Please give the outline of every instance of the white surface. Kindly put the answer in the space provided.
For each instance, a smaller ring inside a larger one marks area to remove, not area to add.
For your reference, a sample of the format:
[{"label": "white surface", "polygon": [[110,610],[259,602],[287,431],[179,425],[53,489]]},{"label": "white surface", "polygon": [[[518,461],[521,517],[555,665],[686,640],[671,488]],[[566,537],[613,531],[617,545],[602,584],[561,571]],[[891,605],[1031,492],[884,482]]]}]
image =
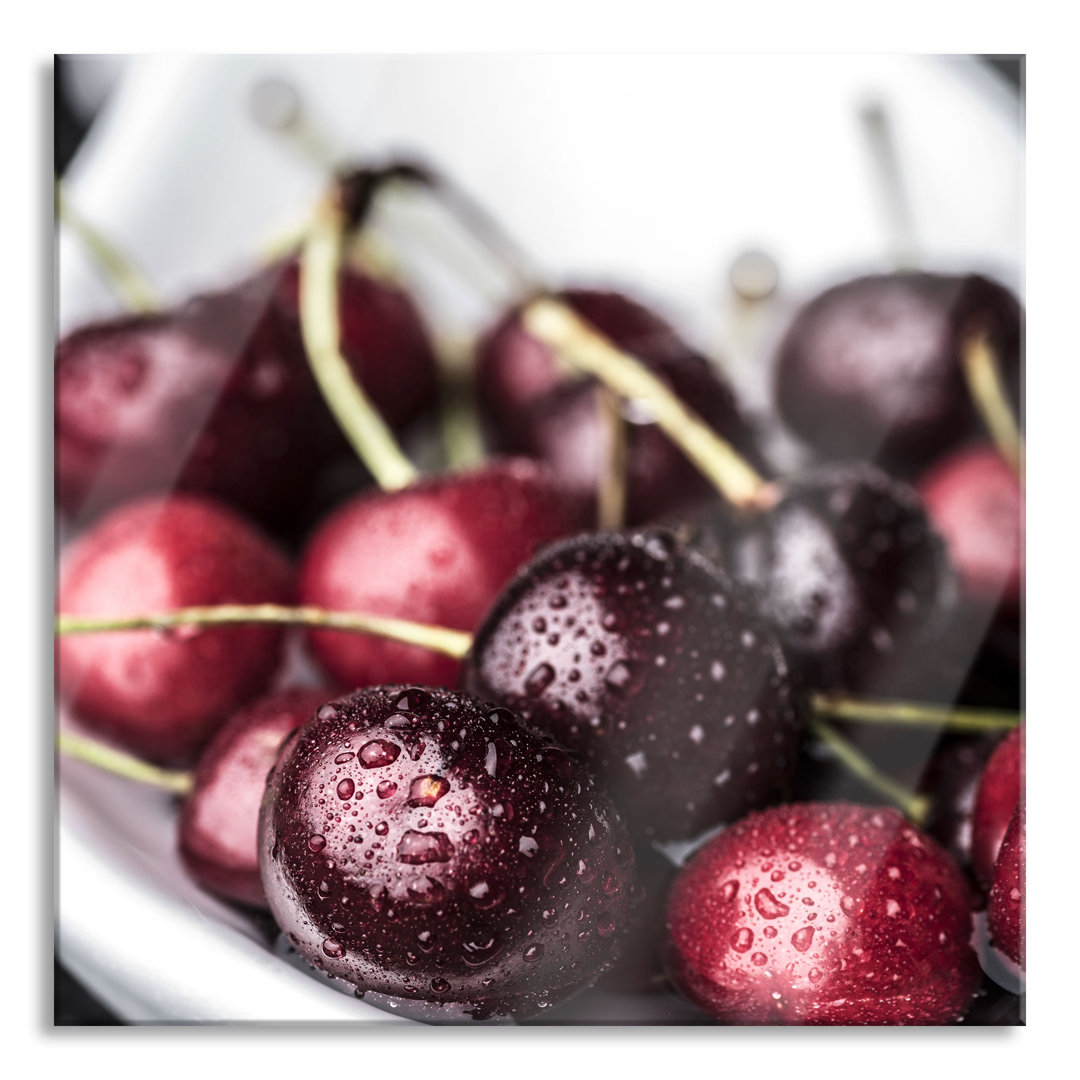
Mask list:
[{"label": "white surface", "polygon": [[[759,326],[733,331],[723,281],[730,261],[748,246],[765,248],[780,262],[783,292],[773,314],[827,279],[888,264],[888,237],[856,111],[869,99],[884,100],[892,120],[925,266],[992,271],[1022,291],[1024,154],[1021,116],[1005,90],[971,61],[889,56],[605,56],[560,57],[156,57],[133,61],[67,178],[75,205],[133,256],[166,298],[230,280],[275,229],[301,217],[320,185],[319,173],[249,120],[248,94],[259,78],[285,75],[297,83],[315,122],[353,153],[413,151],[444,168],[488,204],[552,274],[628,283],[651,297],[700,343],[745,365],[760,345]],[[176,861],[172,808],[160,795],[66,764],[60,782],[58,937],[60,957],[121,1015],[133,1020],[385,1020],[386,1016],[309,978],[273,956],[244,919],[187,884]],[[116,301],[71,237],[60,235],[60,327],[114,311]],[[446,277],[416,266],[423,301],[444,328],[468,330],[489,313],[472,292],[447,288]],[[403,202],[379,215],[379,225],[404,251],[421,212]]]}]

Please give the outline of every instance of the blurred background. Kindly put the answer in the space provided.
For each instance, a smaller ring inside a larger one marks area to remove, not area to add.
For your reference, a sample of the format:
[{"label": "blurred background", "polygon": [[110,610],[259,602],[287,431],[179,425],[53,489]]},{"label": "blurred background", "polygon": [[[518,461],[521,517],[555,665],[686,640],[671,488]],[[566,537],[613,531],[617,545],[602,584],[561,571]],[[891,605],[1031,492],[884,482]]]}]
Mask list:
[{"label": "blurred background", "polygon": [[[73,162],[72,179],[77,179],[79,148],[93,142],[98,120],[108,113],[108,104],[137,60],[118,56],[56,56],[54,76],[54,139],[55,169],[58,176],[66,177]],[[730,248],[725,252],[715,242],[710,252],[706,243],[704,256],[715,261],[715,266],[705,274],[700,267],[692,266],[686,270],[687,280],[683,281],[677,276],[682,270],[674,258],[668,263],[663,263],[663,253],[652,277],[642,274],[640,265],[624,265],[635,253],[634,237],[627,239],[626,252],[610,251],[612,265],[634,278],[639,277],[649,286],[654,278],[669,296],[677,295],[687,308],[686,314],[702,308],[703,286],[699,288],[697,282],[709,279],[708,288],[715,291],[717,278],[725,276],[724,254],[731,259],[730,268],[738,265],[738,248]],[[995,106],[999,114],[1008,112],[1010,102],[1022,124],[1024,100],[1024,57],[1015,55],[975,56],[982,80],[978,93],[995,97]],[[566,234],[553,236],[552,246],[555,256],[544,250],[542,240],[551,223],[542,220],[526,221],[514,215],[512,192],[506,195],[505,205],[495,207],[497,213],[509,221],[532,248],[550,259],[556,257],[573,272],[593,270],[591,243],[596,239],[585,230],[576,249],[567,243]],[[59,1025],[109,1025],[123,1022],[89,993],[57,960],[55,967],[55,1023]],[[1021,215],[1013,236],[1014,222],[1002,222],[997,235],[1006,237],[1004,244],[997,244],[997,237],[992,238],[980,249],[980,237],[969,244],[958,230],[952,233],[948,251],[954,259],[976,256],[1004,265],[1010,255],[1022,257],[1022,192],[1019,199]],[[760,237],[765,243],[765,249],[775,260],[774,267],[802,286],[814,279],[815,267],[806,262],[798,245],[785,246],[786,239],[791,233],[790,223],[785,223],[782,210],[778,206],[774,237]],[[503,166],[503,159],[512,157],[519,144],[514,141],[535,138],[550,147],[553,137],[559,134],[556,123],[551,130],[507,131],[505,143],[493,149],[487,164],[490,175],[479,176],[480,181],[490,181],[498,189],[501,175],[510,180],[510,188],[517,182],[512,168]],[[192,281],[198,281],[195,258],[205,259],[205,253],[191,252],[186,266],[179,252],[159,252],[161,263],[149,266],[157,280],[163,280],[166,292],[182,293]],[[844,247],[843,225],[828,220],[830,215],[825,210],[821,228],[832,230],[835,248],[830,257],[853,262],[866,257],[854,244]],[[776,87],[750,83],[740,88],[745,97],[747,116],[754,106],[777,98]],[[884,247],[904,240],[903,230],[885,220],[887,212],[876,220],[874,228]],[[733,139],[728,159],[732,170],[748,170],[753,168],[752,156]],[[82,317],[102,301],[87,290],[86,309],[81,311],[77,307],[61,312],[62,324]],[[676,177],[672,184],[679,184],[688,197],[700,197],[700,191],[705,190],[698,177]],[[394,103],[404,113],[407,107],[408,82],[399,76],[396,84],[391,76],[389,80],[391,91],[398,90]],[[761,183],[783,183],[796,186],[807,181],[806,174],[762,177]],[[95,175],[99,183],[84,192],[92,210],[95,194],[100,204],[104,181],[100,167]],[[561,149],[569,156],[578,158],[589,148],[571,137]],[[392,145],[392,125],[371,134],[372,142],[380,146]],[[922,199],[919,206],[922,214],[923,239],[934,230],[934,222],[927,217],[928,200]],[[613,195],[614,207],[606,207],[608,213],[627,215],[635,211],[632,203],[619,203],[617,195]],[[805,150],[807,169],[820,165],[814,156],[815,144],[808,134]],[[320,183],[317,171],[300,169],[300,186]],[[493,110],[489,119],[496,129],[506,106],[496,102],[486,102]],[[720,351],[729,355],[737,352],[737,342],[712,339]],[[129,216],[133,229],[138,227],[140,209],[147,213],[158,208],[135,206]],[[917,201],[919,172],[915,168],[907,170],[909,179],[914,178],[913,201]],[[708,337],[717,331],[715,326],[701,325],[695,328],[699,337]],[[355,145],[354,131],[336,130],[348,146]],[[699,133],[702,138],[717,139],[725,137],[725,132],[710,130]],[[773,135],[768,129],[758,132],[763,147]],[[638,223],[647,234],[651,224],[643,213]],[[804,251],[813,248],[813,238],[802,237]],[[1022,274],[1022,264],[1014,264],[1007,269]],[[646,235],[641,250],[649,250],[648,240],[656,238]],[[854,219],[850,227],[856,234],[861,224]],[[460,171],[456,162],[450,162],[450,172]],[[731,215],[738,219],[741,207],[735,206]],[[805,207],[796,205],[795,211],[805,216]],[[829,142],[824,142],[823,155],[829,155]],[[828,164],[842,172],[842,167],[830,160]],[[562,210],[557,197],[549,201]],[[407,72],[409,64],[401,63],[398,67]],[[1022,289],[1022,280],[1009,282]],[[489,192],[479,191],[480,196],[490,199]],[[434,122],[437,127],[443,120],[436,115]],[[647,106],[642,105],[645,116],[650,117]],[[942,58],[943,67],[948,65],[948,58]],[[242,222],[237,228],[237,236],[244,226]],[[901,165],[910,166],[913,162],[906,160]],[[316,120],[328,119],[320,113]],[[334,75],[331,71],[327,77],[330,82]],[[393,125],[391,116],[385,124]],[[432,154],[438,159],[437,148]],[[466,182],[474,178],[465,175]],[[330,117],[331,126],[336,118]]]}]

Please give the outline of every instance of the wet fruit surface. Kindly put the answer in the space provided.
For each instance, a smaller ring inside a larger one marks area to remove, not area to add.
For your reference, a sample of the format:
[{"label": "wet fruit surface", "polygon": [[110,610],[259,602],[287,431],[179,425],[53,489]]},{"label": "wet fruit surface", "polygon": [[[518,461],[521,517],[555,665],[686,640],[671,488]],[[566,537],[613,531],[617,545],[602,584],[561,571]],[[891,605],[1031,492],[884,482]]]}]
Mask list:
[{"label": "wet fruit surface", "polygon": [[[513,309],[482,340],[477,353],[477,385],[483,413],[497,450],[536,457],[550,466],[562,484],[579,496],[592,500],[607,469],[610,437],[600,394],[594,381],[569,375],[550,350],[526,332],[520,321],[520,309]],[[741,413],[733,391],[719,371],[678,337],[674,329],[650,310],[620,292],[571,288],[558,295],[609,340],[643,362],[715,429],[758,466],[763,466],[753,433]],[[642,523],[709,491],[709,485],[671,440],[657,427],[645,402],[629,402],[622,407],[627,443],[627,522]]]},{"label": "wet fruit surface", "polygon": [[[362,611],[470,631],[476,626],[504,584],[539,546],[576,530],[581,524],[580,509],[561,492],[548,472],[532,462],[521,459],[492,463],[467,472],[442,474],[399,491],[362,496],[346,504],[322,526],[309,543],[300,570],[300,601],[329,609]],[[309,634],[315,658],[343,688],[397,680],[451,686],[457,684],[458,661],[421,648],[351,634],[322,631]]]},{"label": "wet fruit surface", "polygon": [[629,921],[634,891],[634,853],[617,813],[580,766],[550,740],[528,729],[511,712],[447,691],[380,686],[328,703],[286,748],[269,783],[260,821],[260,860],[271,911],[290,941],[309,962],[365,991],[411,1001],[435,1011],[452,1005],[479,1019],[495,1015],[530,1016],[591,984],[613,963]]},{"label": "wet fruit surface", "polygon": [[200,756],[195,770],[193,788],[185,801],[179,818],[179,848],[186,870],[199,884],[220,896],[248,905],[267,906],[259,874],[257,840],[258,818],[268,775],[286,738],[306,722],[331,695],[322,690],[305,688],[282,691],[261,698],[236,714],[220,729]]},{"label": "wet fruit surface", "polygon": [[816,468],[787,483],[783,497],[772,509],[753,520],[735,543],[729,562],[733,573],[761,585],[765,612],[775,625],[785,648],[807,684],[817,690],[842,689],[867,692],[904,658],[905,651],[932,637],[956,605],[956,580],[943,543],[933,530],[914,490],[869,465],[849,464]]},{"label": "wet fruit surface", "polygon": [[716,1019],[729,1024],[942,1024],[957,1020],[970,1006],[981,976],[970,942],[972,923],[964,881],[957,867],[932,839],[906,823],[898,811],[836,803],[808,803],[776,807],[747,817],[709,842],[691,861],[674,885],[668,910],[670,975],[685,994]]},{"label": "wet fruit surface", "polygon": [[657,839],[684,839],[778,797],[793,774],[801,720],[792,697],[786,659],[772,632],[758,614],[753,597],[662,529],[628,534],[590,534],[547,548],[506,589],[478,632],[464,680],[469,691],[506,704],[585,759],[626,815],[635,835]]},{"label": "wet fruit surface", "polygon": [[1024,791],[1023,728],[1018,728],[1005,737],[987,763],[977,790],[972,822],[972,866],[983,887],[989,888],[994,876],[994,869],[1004,836]]},{"label": "wet fruit surface", "polygon": [[797,435],[827,457],[871,460],[908,475],[940,451],[961,441],[978,428],[960,361],[961,342],[975,327],[988,330],[1012,390],[1018,390],[1021,313],[1016,299],[1000,285],[977,275],[958,277],[920,272],[865,276],[830,288],[803,307],[793,320],[778,350],[775,374],[777,406],[782,417]]},{"label": "wet fruit surface", "polygon": [[[233,711],[266,687],[279,663],[284,631],[274,627],[246,625],[211,628],[183,627],[161,632],[150,630],[68,635],[57,639],[57,677],[60,696],[88,726],[141,757],[164,764],[186,764]],[[181,495],[140,500],[115,510],[78,539],[63,553],[59,574],[57,608],[65,615],[101,617],[152,613],[193,606],[224,604],[289,603],[292,589],[291,571],[284,557],[258,530],[222,505],[202,497]]]},{"label": "wet fruit surface", "polygon": [[1015,810],[998,853],[988,903],[988,918],[992,944],[1021,966],[1025,964],[1025,880],[1026,854],[1026,807],[1022,801]]}]

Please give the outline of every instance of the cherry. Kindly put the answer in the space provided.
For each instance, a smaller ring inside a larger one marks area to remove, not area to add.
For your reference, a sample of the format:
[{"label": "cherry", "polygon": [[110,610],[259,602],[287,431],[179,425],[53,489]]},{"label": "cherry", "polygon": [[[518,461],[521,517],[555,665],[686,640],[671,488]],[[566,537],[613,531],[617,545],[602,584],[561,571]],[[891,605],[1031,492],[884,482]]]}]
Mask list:
[{"label": "cherry", "polygon": [[726,564],[734,575],[756,583],[762,589],[762,604],[798,672],[814,689],[873,693],[908,651],[931,639],[942,628],[956,603],[956,582],[944,544],[934,531],[914,490],[872,466],[858,463],[817,467],[787,482],[779,500],[769,511],[749,519],[729,543]]},{"label": "cherry", "polygon": [[[508,312],[480,343],[477,354],[477,385],[480,405],[496,446],[503,451],[534,456],[548,463],[567,487],[584,498],[593,499],[607,467],[609,435],[602,413],[600,390],[594,380],[573,380],[565,375],[552,350],[525,331],[519,306]],[[569,288],[558,296],[600,332],[648,366],[746,456],[760,463],[756,442],[726,381],[703,357],[691,350],[662,318],[622,293]],[[631,402],[621,408],[627,430],[627,520],[632,523],[647,521],[709,490],[708,484],[656,424],[644,404]]]},{"label": "cherry", "polygon": [[1002,604],[1013,611],[1019,607],[1023,589],[1024,555],[1024,498],[1018,476],[992,446],[976,446],[960,450],[937,464],[919,481],[918,488],[932,522],[947,543],[952,560],[958,571],[965,595],[971,602],[990,607]]},{"label": "cherry", "polygon": [[668,910],[670,975],[680,990],[714,1018],[732,1024],[941,1024],[957,1020],[968,1009],[980,980],[979,964],[969,942],[973,926],[964,881],[956,865],[930,837],[908,824],[896,810],[831,803],[806,803],[774,807],[747,817],[708,842],[692,859],[675,883]]},{"label": "cherry", "polygon": [[[59,694],[85,724],[141,757],[163,764],[184,763],[192,759],[228,714],[264,689],[278,666],[283,638],[282,630],[254,625],[209,629],[188,628],[160,634],[150,631],[61,636],[56,647]],[[58,609],[67,616],[106,616],[226,603],[284,603],[290,599],[291,573],[285,558],[257,529],[223,505],[194,495],[143,498],[114,510],[64,551],[59,572]]]},{"label": "cherry", "polygon": [[[475,627],[506,582],[539,546],[575,530],[583,524],[579,508],[563,494],[545,468],[521,458],[491,463],[475,469],[431,477],[401,490],[361,495],[340,508],[310,539],[300,570],[300,602],[329,609],[362,611],[470,631]],[[347,688],[396,680],[435,685],[456,685],[458,661],[421,648],[329,631],[313,631],[308,638],[315,657],[331,677]]]},{"label": "cherry", "polygon": [[778,349],[775,373],[775,399],[781,416],[796,434],[827,457],[871,460],[906,475],[978,428],[959,353],[964,342],[975,329],[986,330],[1017,398],[1023,316],[1016,300],[1003,286],[977,275],[953,276],[916,272],[862,276],[828,289],[805,305],[796,315]]},{"label": "cherry", "polygon": [[1000,743],[987,763],[978,787],[972,819],[971,861],[976,876],[986,889],[991,886],[1001,845],[1018,802],[1022,801],[1025,779],[1023,748],[1023,727],[1009,733]]},{"label": "cherry", "polygon": [[463,681],[469,692],[504,703],[586,760],[622,809],[634,834],[652,839],[688,839],[704,829],[777,798],[793,775],[801,723],[792,695],[785,655],[758,611],[754,597],[661,529],[624,534],[589,534],[546,548],[505,589],[477,632]]},{"label": "cherry", "polygon": [[199,885],[229,900],[256,907],[267,907],[259,873],[257,840],[258,818],[268,773],[276,761],[280,747],[292,732],[308,721],[329,696],[326,691],[310,688],[296,688],[266,695],[235,714],[215,735],[198,759],[190,792],[183,805],[179,820],[179,849],[186,870]]},{"label": "cherry", "polygon": [[[194,297],[173,311],[122,317],[84,327],[63,338],[56,348],[55,391],[56,486],[59,503],[69,513],[83,520],[135,495],[172,488],[212,495],[274,526],[284,524],[308,496],[313,476],[332,452],[345,446],[307,365],[296,309],[297,266],[290,263],[270,268],[228,290]],[[434,358],[418,316],[404,292],[349,270],[340,279],[343,351],[358,378],[365,380],[377,406],[397,425],[413,418],[434,398]]]},{"label": "cherry", "polygon": [[425,1017],[529,1016],[589,986],[613,963],[631,913],[635,856],[617,812],[569,755],[508,711],[450,691],[376,686],[329,703],[288,743],[268,782],[259,831],[261,874],[272,912],[288,939],[309,963],[349,983],[375,1001],[388,997]]},{"label": "cherry", "polygon": [[1026,809],[1022,800],[1014,811],[1000,848],[994,870],[993,881],[988,900],[988,920],[992,944],[1023,968],[1025,961],[1025,907]]}]

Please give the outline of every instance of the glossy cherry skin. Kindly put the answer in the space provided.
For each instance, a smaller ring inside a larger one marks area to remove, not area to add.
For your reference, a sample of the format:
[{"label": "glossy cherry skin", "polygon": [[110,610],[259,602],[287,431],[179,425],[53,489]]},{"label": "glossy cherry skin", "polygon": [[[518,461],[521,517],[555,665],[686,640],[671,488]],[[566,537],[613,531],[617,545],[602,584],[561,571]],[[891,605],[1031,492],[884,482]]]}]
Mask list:
[{"label": "glossy cherry skin", "polygon": [[[141,757],[164,764],[188,763],[225,719],[246,701],[265,690],[279,663],[284,631],[269,626],[240,625],[214,628],[180,628],[165,633],[148,630],[64,635],[57,639],[57,675],[59,694],[85,725]],[[100,617],[143,614],[194,606],[226,604],[287,603],[291,600],[291,569],[284,557],[255,527],[219,503],[191,494],[141,499],[111,512],[63,552],[59,573],[58,609],[62,614]]]},{"label": "glossy cherry skin", "polygon": [[867,464],[843,464],[815,468],[786,483],[782,496],[772,509],[748,521],[732,544],[727,564],[733,574],[757,584],[762,592],[762,603],[796,669],[813,689],[872,692],[909,650],[931,639],[943,626],[957,603],[956,579],[943,542],[934,531],[914,490]]},{"label": "glossy cherry skin", "polygon": [[259,851],[263,881],[274,918],[306,961],[364,991],[370,1000],[397,999],[408,1015],[441,1018],[528,1017],[592,984],[614,962],[634,904],[634,854],[618,814],[590,777],[565,751],[506,711],[454,692],[402,687],[377,687],[359,691],[326,705],[289,743],[269,780],[260,820]]},{"label": "glossy cherry skin", "polygon": [[1025,780],[1023,726],[1007,734],[987,763],[977,791],[972,821],[972,865],[977,877],[985,888],[990,888],[1000,848],[1016,807],[1023,797]]},{"label": "glossy cherry skin", "polygon": [[[275,527],[283,525],[308,496],[314,474],[344,443],[307,364],[295,302],[297,271],[294,263],[270,268],[228,290],[194,297],[175,310],[113,319],[76,330],[58,343],[55,361],[56,498],[67,513],[82,521],[136,495],[173,488],[212,495]],[[410,420],[434,400],[434,358],[418,316],[407,297],[396,288],[347,271],[341,285],[343,352],[381,411],[395,426]]]},{"label": "glossy cherry skin", "polygon": [[[480,404],[493,444],[499,451],[534,456],[550,466],[565,486],[584,499],[595,500],[599,481],[607,469],[609,436],[600,393],[593,379],[574,379],[560,366],[551,350],[524,331],[518,306],[507,313],[482,341],[477,352],[477,387]],[[764,468],[754,434],[740,412],[733,390],[716,368],[682,341],[672,327],[645,307],[620,292],[568,288],[559,296],[602,334],[643,362],[756,466]],[[623,406],[627,439],[627,521],[632,524],[648,521],[711,490],[708,483],[654,422],[643,404],[631,402]]]},{"label": "glossy cherry skin", "polygon": [[992,446],[976,446],[961,450],[939,463],[920,480],[918,489],[933,524],[946,541],[952,561],[958,571],[965,595],[971,602],[992,607],[1000,603],[1013,610],[1019,607],[1023,590],[1025,526],[1024,496],[1017,475]]},{"label": "glossy cherry skin", "polygon": [[804,803],[771,808],[747,817],[708,842],[692,859],[673,887],[668,913],[670,974],[678,989],[717,1020],[731,1024],[876,1025],[943,1024],[959,1019],[969,1006],[981,978],[978,962],[970,944],[972,921],[961,871],[930,837],[906,823],[896,810],[835,803]]},{"label": "glossy cherry skin", "polygon": [[624,534],[587,534],[547,548],[510,583],[477,632],[463,683],[470,692],[504,703],[586,760],[623,811],[636,838],[661,840],[690,839],[702,830],[779,798],[793,775],[802,719],[793,697],[785,655],[749,593],[661,529]]},{"label": "glossy cherry skin", "polygon": [[868,275],[832,287],[809,302],[796,315],[778,349],[775,371],[775,399],[782,418],[796,434],[829,459],[869,459],[907,477],[946,448],[957,445],[979,428],[960,360],[961,343],[976,328],[988,330],[1014,397],[1018,397],[1022,317],[1018,302],[1007,289],[979,275],[953,276],[916,272]]},{"label": "glossy cherry skin", "polygon": [[[363,495],[345,504],[311,537],[300,568],[300,601],[330,609],[369,612],[468,631],[473,630],[509,578],[540,546],[583,526],[581,508],[565,496],[545,469],[524,459],[490,463],[472,470],[431,477],[400,491]],[[319,631],[308,636],[315,657],[330,676],[345,688],[395,681],[451,686],[456,684],[459,662],[425,649],[353,634]]]},{"label": "glossy cherry skin", "polygon": [[259,814],[268,775],[286,738],[310,719],[331,695],[320,689],[299,688],[268,694],[239,711],[218,731],[198,759],[193,778],[193,788],[182,806],[178,828],[180,856],[189,875],[201,886],[226,899],[253,907],[267,907],[259,872],[257,839]]},{"label": "glossy cherry skin", "polygon": [[1025,965],[1025,877],[1026,855],[1026,806],[1022,801],[1016,808],[999,850],[988,900],[988,922],[992,944],[1021,966]]}]

